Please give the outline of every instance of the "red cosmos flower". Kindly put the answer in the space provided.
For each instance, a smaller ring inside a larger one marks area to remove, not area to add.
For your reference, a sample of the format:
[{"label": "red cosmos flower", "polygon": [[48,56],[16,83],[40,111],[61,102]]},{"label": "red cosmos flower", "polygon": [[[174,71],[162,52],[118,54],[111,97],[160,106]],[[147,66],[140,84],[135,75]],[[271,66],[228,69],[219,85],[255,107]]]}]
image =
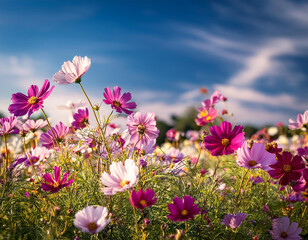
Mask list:
[{"label": "red cosmos flower", "polygon": [[61,172],[59,167],[55,166],[54,168],[54,172],[53,177],[48,173],[46,173],[43,177],[45,181],[41,186],[44,191],[49,191],[52,193],[58,192],[58,191],[64,187],[68,187],[73,183],[73,179],[69,179],[71,180],[67,181],[67,178],[69,174],[70,173],[66,173],[64,174],[62,179],[60,181],[60,178]]},{"label": "red cosmos flower", "polygon": [[244,139],[244,132],[242,132],[243,128],[242,126],[235,126],[233,130],[232,129],[232,124],[226,121],[225,121],[221,123],[220,127],[216,126],[213,126],[209,128],[209,133],[210,131],[211,136],[206,136],[204,139],[204,144],[205,148],[209,150],[213,156],[217,156],[226,155],[232,154],[235,151],[241,146]]},{"label": "red cosmos flower", "polygon": [[289,152],[284,152],[281,154],[276,154],[276,155],[278,162],[272,165],[268,165],[273,169],[268,171],[268,172],[272,178],[276,179],[280,178],[279,184],[283,186],[285,186],[289,184],[292,180],[296,181],[297,180],[302,176],[302,171],[305,167],[305,164],[301,156],[297,155],[293,157],[291,153]]},{"label": "red cosmos flower", "polygon": [[121,88],[117,86],[116,85],[113,89],[112,93],[109,87],[105,88],[105,92],[103,94],[105,98],[103,101],[107,104],[111,104],[112,109],[115,109],[117,113],[122,113],[122,111],[128,115],[134,112],[127,109],[135,109],[137,105],[136,104],[135,102],[129,102],[131,99],[132,98],[131,93],[127,92],[128,93],[124,93],[121,97]]},{"label": "red cosmos flower", "polygon": [[147,190],[143,192],[143,191],[141,188],[138,192],[138,194],[134,189],[133,191],[130,198],[129,199],[132,205],[135,207],[143,210],[145,207],[149,207],[155,204],[158,198],[154,198],[155,192],[151,189],[147,189]]},{"label": "red cosmos flower", "polygon": [[43,102],[50,94],[54,88],[54,86],[51,87],[49,91],[48,90],[50,86],[50,82],[46,79],[41,89],[39,90],[38,86],[32,84],[28,90],[28,96],[24,95],[25,94],[19,93],[13,94],[11,99],[13,103],[13,104],[10,105],[8,109],[10,113],[15,115],[16,116],[22,116],[28,113],[28,117],[30,117],[33,112],[37,111],[42,108],[43,108]]},{"label": "red cosmos flower", "polygon": [[173,200],[174,204],[168,204],[168,206],[170,213],[168,216],[172,221],[184,221],[195,218],[194,217],[194,215],[196,215],[200,214],[201,208],[199,208],[197,204],[194,204],[195,199],[188,195],[184,196],[182,201],[179,197],[174,198]]}]

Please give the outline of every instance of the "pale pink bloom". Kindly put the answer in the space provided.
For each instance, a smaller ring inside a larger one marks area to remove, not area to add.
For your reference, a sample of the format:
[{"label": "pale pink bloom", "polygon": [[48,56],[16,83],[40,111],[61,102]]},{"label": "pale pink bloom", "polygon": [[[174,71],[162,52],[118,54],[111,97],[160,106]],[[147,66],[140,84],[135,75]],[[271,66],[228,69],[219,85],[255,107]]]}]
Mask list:
[{"label": "pale pink bloom", "polygon": [[222,221],[223,224],[232,229],[234,229],[238,228],[245,219],[247,215],[248,214],[242,213],[237,213],[236,215],[232,214],[227,214]]},{"label": "pale pink bloom", "polygon": [[101,189],[105,195],[113,195],[117,193],[118,192],[122,192],[126,190],[131,188],[136,185],[139,178],[139,174],[138,176],[139,171],[137,166],[135,162],[131,159],[126,159],[124,166],[122,162],[113,162],[110,166],[110,174],[106,173],[107,172],[102,173],[101,178],[102,183],[107,187]]},{"label": "pale pink bloom", "polygon": [[87,56],[85,57],[75,56],[72,63],[71,61],[64,62],[60,71],[56,73],[53,77],[53,79],[56,83],[61,84],[70,84],[76,82],[80,82],[81,80],[81,76],[87,72],[91,65],[91,61]]},{"label": "pale pink bloom", "polygon": [[45,127],[47,125],[47,121],[42,119],[38,119],[37,121],[30,119],[28,119],[22,126],[23,130],[27,132],[27,131],[31,131],[34,132],[39,129]]},{"label": "pale pink bloom", "polygon": [[83,232],[93,234],[97,233],[101,231],[108,225],[111,220],[110,218],[107,218],[108,214],[108,210],[106,207],[100,206],[88,206],[83,209],[77,212],[75,216],[74,223],[75,226]]},{"label": "pale pink bloom", "polygon": [[206,109],[208,109],[212,107],[217,103],[220,98],[221,95],[219,91],[215,90],[210,99],[207,99],[202,102],[202,106]]},{"label": "pale pink bloom", "polygon": [[179,162],[184,158],[184,154],[178,149],[172,147],[166,152],[166,156],[165,159],[170,163],[175,163]]},{"label": "pale pink bloom", "polygon": [[274,219],[272,223],[273,230],[270,231],[271,235],[272,235],[272,239],[279,240],[292,240],[303,239],[298,235],[302,232],[302,228],[298,228],[298,223],[294,222],[291,223],[291,225],[290,225],[290,221],[288,217],[286,216],[278,219]]},{"label": "pale pink bloom", "polygon": [[297,121],[295,121],[291,119],[289,119],[289,125],[288,125],[291,130],[301,129],[304,125],[308,123],[308,110],[307,110],[303,113],[305,114],[298,114],[297,117]]}]

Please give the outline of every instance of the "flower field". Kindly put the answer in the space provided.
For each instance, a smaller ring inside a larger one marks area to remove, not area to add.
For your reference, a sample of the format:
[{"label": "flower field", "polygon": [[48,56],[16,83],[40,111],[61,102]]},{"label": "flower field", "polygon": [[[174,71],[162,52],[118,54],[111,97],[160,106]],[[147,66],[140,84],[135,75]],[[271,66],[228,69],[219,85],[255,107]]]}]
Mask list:
[{"label": "flower field", "polygon": [[[89,57],[76,57],[71,61],[65,62],[53,78],[54,86],[48,80],[42,81],[42,86],[30,85],[27,93],[13,93],[8,110],[12,116],[0,118],[1,151],[0,194],[0,239],[206,239],[210,240],[219,239],[280,239],[308,239],[308,110],[298,115],[296,120],[290,119],[287,128],[280,123],[273,127],[262,129],[248,139],[243,128],[231,119],[226,109],[221,111],[216,107],[217,103],[228,101],[218,90],[200,104],[194,121],[200,129],[181,132],[172,128],[167,131],[164,144],[155,144],[160,133],[155,113],[143,113],[136,111],[138,103],[133,102],[131,93],[122,91],[120,87],[102,89],[102,104],[92,103],[82,84],[91,65]],[[49,121],[43,105],[55,87],[71,87],[70,83],[79,85],[81,93],[88,105],[73,105],[73,120],[69,125],[59,122],[52,125]],[[112,122],[120,115],[126,117],[126,126],[120,127]],[[42,112],[42,119],[31,119],[33,112]],[[111,110],[107,117],[100,114],[102,108]]]}]

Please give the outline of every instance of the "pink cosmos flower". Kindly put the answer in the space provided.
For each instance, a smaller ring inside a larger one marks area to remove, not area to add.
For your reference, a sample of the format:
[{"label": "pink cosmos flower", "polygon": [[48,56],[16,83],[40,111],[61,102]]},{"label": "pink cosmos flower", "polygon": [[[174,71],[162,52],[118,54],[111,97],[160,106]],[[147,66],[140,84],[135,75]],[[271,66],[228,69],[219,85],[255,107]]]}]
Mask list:
[{"label": "pink cosmos flower", "polygon": [[[65,138],[65,137],[69,132],[69,127],[67,127],[61,122],[59,122],[56,126],[52,128],[55,135],[57,141],[59,142],[63,142]],[[56,142],[50,129],[48,129],[46,133],[41,134],[40,139],[41,143],[42,141],[42,146],[43,146],[49,149],[57,146]]]},{"label": "pink cosmos flower", "polygon": [[196,215],[200,214],[201,208],[199,208],[197,204],[194,204],[195,199],[188,195],[187,195],[183,197],[183,201],[180,197],[175,197],[173,200],[174,204],[168,204],[168,206],[170,213],[168,216],[172,221],[185,221],[190,219],[194,219],[194,215]]},{"label": "pink cosmos flower", "polygon": [[127,110],[130,109],[135,109],[137,106],[135,102],[127,102],[130,101],[132,97],[130,92],[124,93],[121,97],[121,87],[120,89],[117,85],[113,88],[113,92],[112,93],[109,87],[105,88],[105,92],[103,94],[105,98],[103,101],[107,104],[111,104],[112,109],[114,109],[117,111],[115,112],[121,113],[123,112],[129,115],[130,114],[134,111]]},{"label": "pink cosmos flower", "polygon": [[89,122],[89,113],[87,108],[83,109],[79,109],[78,112],[73,115],[74,121],[72,122],[72,126],[76,129],[82,129],[86,127]]},{"label": "pink cosmos flower", "polygon": [[37,165],[43,160],[49,157],[50,152],[47,148],[43,147],[37,147],[33,149],[32,149],[28,152],[30,159],[29,159],[27,155],[24,155],[16,159],[18,160],[14,163],[13,167],[24,162],[25,166],[31,166],[31,163],[32,162],[33,165]]},{"label": "pink cosmos flower", "polygon": [[22,126],[23,130],[27,132],[30,131],[34,132],[39,129],[45,127],[47,125],[47,121],[42,119],[39,119],[35,121],[36,120],[28,119]]},{"label": "pink cosmos flower", "polygon": [[171,165],[171,163],[175,163],[179,162],[184,158],[184,154],[178,149],[171,147],[166,153],[165,160],[169,162]]},{"label": "pink cosmos flower", "polygon": [[83,232],[93,234],[97,233],[101,231],[108,225],[111,220],[111,218],[107,218],[108,214],[108,210],[106,207],[100,206],[88,206],[83,209],[77,212],[75,216],[74,223],[75,226]]},{"label": "pink cosmos flower", "polygon": [[106,173],[107,172],[102,173],[101,178],[102,183],[108,187],[102,188],[102,190],[105,195],[113,195],[117,193],[118,192],[122,192],[126,190],[131,188],[137,184],[139,177],[138,172],[139,174],[139,170],[138,167],[132,159],[127,159],[124,164],[124,166],[122,162],[113,162],[110,166],[110,174]]},{"label": "pink cosmos flower", "polygon": [[28,90],[28,96],[24,95],[25,94],[19,93],[13,94],[11,99],[13,103],[13,104],[10,105],[8,109],[10,113],[15,115],[16,116],[22,116],[28,113],[28,117],[30,117],[32,113],[37,111],[42,108],[43,108],[43,102],[50,94],[54,88],[54,86],[51,87],[49,91],[48,90],[50,86],[50,82],[46,79],[41,89],[39,90],[38,86],[32,84]]},{"label": "pink cosmos flower", "polygon": [[44,191],[49,191],[52,193],[58,192],[60,190],[65,187],[69,187],[73,182],[73,179],[70,179],[68,182],[67,179],[70,173],[66,173],[64,174],[62,179],[60,180],[61,171],[59,167],[55,166],[54,169],[54,173],[52,178],[49,173],[45,173],[43,177],[45,181],[45,183],[42,183],[41,186]]},{"label": "pink cosmos flower", "polygon": [[72,63],[71,61],[64,62],[60,71],[56,73],[53,77],[54,82],[58,83],[59,84],[70,84],[75,82],[77,83],[81,81],[81,76],[87,72],[91,65],[91,61],[87,56],[85,57],[75,56]]},{"label": "pink cosmos flower", "polygon": [[247,215],[248,214],[242,213],[237,213],[236,215],[232,214],[227,214],[221,222],[229,228],[235,229],[238,228],[245,219]]},{"label": "pink cosmos flower", "polygon": [[206,99],[206,100],[202,102],[203,107],[206,109],[208,109],[214,106],[218,101],[221,95],[219,91],[215,90],[210,99]]},{"label": "pink cosmos flower", "polygon": [[158,198],[154,198],[155,193],[152,189],[148,189],[145,191],[144,192],[141,188],[138,192],[138,194],[134,189],[129,199],[132,205],[136,208],[142,209],[142,211],[145,207],[149,207],[155,204]]},{"label": "pink cosmos flower", "polygon": [[303,113],[305,114],[298,114],[297,117],[297,121],[295,121],[291,119],[289,119],[289,128],[292,130],[301,129],[306,124],[308,124],[308,110],[307,110]]},{"label": "pink cosmos flower", "polygon": [[188,130],[186,133],[186,137],[190,139],[188,140],[194,141],[198,141],[200,137],[199,138],[199,133],[198,131]]},{"label": "pink cosmos flower", "polygon": [[172,128],[170,129],[166,132],[166,136],[168,140],[173,141],[178,141],[180,136],[180,133],[176,130]]},{"label": "pink cosmos flower", "polygon": [[249,181],[253,183],[255,185],[259,183],[265,182],[264,181],[264,179],[259,176],[253,177],[253,176],[249,178]]},{"label": "pink cosmos flower", "polygon": [[305,164],[302,158],[302,157],[297,155],[293,157],[291,153],[289,152],[284,152],[281,154],[276,154],[276,156],[278,160],[278,162],[272,165],[268,165],[273,169],[268,171],[268,172],[272,178],[276,179],[280,178],[279,184],[283,186],[285,186],[289,184],[292,180],[295,181],[299,179],[302,175],[302,171],[305,167]]},{"label": "pink cosmos flower", "polygon": [[242,126],[235,126],[233,130],[232,129],[232,124],[226,121],[225,121],[220,124],[220,127],[216,126],[213,126],[209,128],[209,133],[210,131],[211,136],[206,136],[204,139],[204,145],[211,153],[214,156],[228,155],[233,153],[235,151],[241,146],[244,139],[244,132],[242,132],[243,128]]},{"label": "pink cosmos flower", "polygon": [[147,145],[152,141],[150,140],[154,140],[158,137],[159,131],[156,126],[155,114],[153,113],[147,113],[143,115],[139,112],[135,113],[133,113],[127,117],[127,123],[129,134],[131,135],[130,142],[136,144],[136,147],[140,148],[142,144],[143,145]]},{"label": "pink cosmos flower", "polygon": [[294,222],[291,223],[291,225],[290,225],[290,221],[288,217],[286,216],[283,217],[278,219],[274,219],[272,222],[272,226],[273,230],[270,231],[271,235],[272,235],[272,239],[279,240],[292,240],[303,239],[298,235],[302,232],[302,228],[298,228],[298,223]]},{"label": "pink cosmos flower", "polygon": [[272,169],[268,166],[274,164],[277,162],[275,154],[270,153],[265,150],[265,146],[261,143],[253,143],[252,147],[249,146],[248,141],[245,141],[243,145],[237,151],[237,162],[236,160],[237,165],[250,169],[260,168],[266,171]]},{"label": "pink cosmos flower", "polygon": [[198,126],[204,126],[210,122],[213,122],[217,116],[218,110],[214,110],[213,108],[205,109],[207,108],[199,108],[199,113],[196,118],[195,121]]},{"label": "pink cosmos flower", "polygon": [[19,129],[16,126],[18,121],[16,117],[12,116],[8,117],[10,118],[3,117],[5,118],[0,118],[0,135],[14,134],[18,134],[19,133]]}]

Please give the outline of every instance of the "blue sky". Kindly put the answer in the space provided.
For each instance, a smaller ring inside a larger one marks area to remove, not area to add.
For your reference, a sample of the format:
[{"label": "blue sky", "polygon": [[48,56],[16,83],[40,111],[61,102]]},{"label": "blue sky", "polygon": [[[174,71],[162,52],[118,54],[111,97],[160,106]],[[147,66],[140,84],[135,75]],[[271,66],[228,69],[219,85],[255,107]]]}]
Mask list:
[{"label": "blue sky", "polygon": [[[92,66],[83,79],[84,86],[94,102],[101,103],[103,88],[119,85],[123,91],[131,91],[140,112],[155,112],[160,119],[169,120],[171,114],[181,114],[190,106],[197,106],[206,97],[199,94],[199,87],[204,86],[211,92],[218,89],[228,98],[227,107],[229,111],[234,113],[236,122],[259,125],[281,121],[285,122],[308,109],[308,2],[283,0],[239,1],[234,0],[218,1],[123,1],[50,1],[30,0],[24,1],[0,0],[0,79],[2,87],[0,91],[0,111],[5,112],[10,102],[11,94],[18,91],[25,92],[31,84],[42,85],[45,78],[52,80],[53,74],[59,70],[64,61],[72,60],[75,55],[91,57]],[[65,120],[69,116],[57,107],[70,100],[76,101],[83,97],[77,85],[62,86],[57,85],[52,95],[45,102],[46,111],[56,120]]]}]

